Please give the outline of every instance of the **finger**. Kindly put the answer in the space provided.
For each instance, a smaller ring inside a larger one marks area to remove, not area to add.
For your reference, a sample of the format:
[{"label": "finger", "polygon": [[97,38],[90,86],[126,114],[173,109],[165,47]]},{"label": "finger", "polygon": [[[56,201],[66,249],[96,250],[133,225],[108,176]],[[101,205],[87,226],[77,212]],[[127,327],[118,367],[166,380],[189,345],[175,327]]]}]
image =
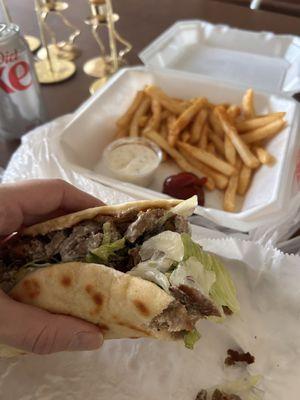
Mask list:
[{"label": "finger", "polygon": [[33,180],[12,184],[5,184],[0,186],[0,234],[4,235],[12,232],[18,229],[24,222],[28,225],[34,223],[37,217],[42,217],[43,220],[48,219],[44,217],[58,209],[62,209],[66,212],[72,212],[84,209],[98,206],[104,204],[94,197],[59,179],[51,179],[49,180]]},{"label": "finger", "polygon": [[23,223],[24,226],[28,226],[44,221],[59,217],[64,215],[68,213],[68,211],[60,208],[50,213],[43,215],[31,215],[29,214],[24,216]]},{"label": "finger", "polygon": [[15,302],[2,292],[0,295],[0,343],[26,351],[38,354],[47,354],[65,351],[78,351],[99,349],[103,342],[103,337],[98,327],[76,318],[52,314],[34,307]]}]

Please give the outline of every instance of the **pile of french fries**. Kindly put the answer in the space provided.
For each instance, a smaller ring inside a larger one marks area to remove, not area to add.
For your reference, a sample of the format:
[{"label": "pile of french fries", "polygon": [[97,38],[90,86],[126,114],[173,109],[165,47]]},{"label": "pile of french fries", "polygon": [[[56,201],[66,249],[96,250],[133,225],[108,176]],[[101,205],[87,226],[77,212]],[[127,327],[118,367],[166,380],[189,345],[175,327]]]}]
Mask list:
[{"label": "pile of french fries", "polygon": [[155,142],[164,152],[164,160],[170,158],[184,171],[192,173],[200,177],[207,177],[206,188],[210,190],[219,189],[224,191],[223,207],[225,211],[236,212],[237,195],[245,196],[249,188],[253,174],[263,164],[271,166],[277,161],[265,148],[266,143],[286,126],[285,112],[278,112],[265,115],[257,115],[254,106],[254,93],[252,89],[248,89],[243,97],[241,106],[230,104],[212,104],[206,97],[199,97],[187,100],[170,97],[157,86],[146,86],[143,90],[138,92],[128,110],[117,122],[117,129],[116,138],[143,136]]}]

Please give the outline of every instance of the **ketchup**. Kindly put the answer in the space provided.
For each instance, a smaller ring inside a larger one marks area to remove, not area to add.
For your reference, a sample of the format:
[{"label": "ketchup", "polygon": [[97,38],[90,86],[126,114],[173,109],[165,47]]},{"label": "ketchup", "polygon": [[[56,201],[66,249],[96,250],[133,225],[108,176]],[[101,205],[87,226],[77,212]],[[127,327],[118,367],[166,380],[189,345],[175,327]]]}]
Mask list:
[{"label": "ketchup", "polygon": [[198,204],[202,206],[204,205],[204,191],[203,187],[207,180],[204,176],[203,178],[199,178],[195,175],[191,173],[186,172],[182,172],[175,175],[170,176],[164,181],[163,188],[163,193],[167,194],[173,197],[181,199],[187,199],[193,196],[193,195],[197,195],[198,199]]}]

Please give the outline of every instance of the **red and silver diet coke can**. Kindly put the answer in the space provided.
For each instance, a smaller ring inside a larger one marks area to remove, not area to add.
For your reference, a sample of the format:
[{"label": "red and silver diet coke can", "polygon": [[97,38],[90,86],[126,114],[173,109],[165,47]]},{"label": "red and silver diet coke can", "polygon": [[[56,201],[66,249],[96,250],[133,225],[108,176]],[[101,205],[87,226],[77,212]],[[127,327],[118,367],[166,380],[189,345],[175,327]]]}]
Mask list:
[{"label": "red and silver diet coke can", "polygon": [[18,138],[25,133],[44,122],[46,118],[45,110],[41,96],[40,89],[36,76],[32,56],[27,44],[24,39],[20,34],[19,27],[12,23],[6,24],[0,22],[0,136],[6,139],[13,139]]}]

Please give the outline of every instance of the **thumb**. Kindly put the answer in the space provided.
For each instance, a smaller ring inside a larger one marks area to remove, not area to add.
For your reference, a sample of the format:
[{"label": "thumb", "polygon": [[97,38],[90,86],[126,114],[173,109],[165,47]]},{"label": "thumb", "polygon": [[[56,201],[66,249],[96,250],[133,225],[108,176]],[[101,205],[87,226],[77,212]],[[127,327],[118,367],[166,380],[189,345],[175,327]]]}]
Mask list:
[{"label": "thumb", "polygon": [[98,327],[76,318],[52,314],[34,307],[16,302],[1,292],[0,295],[0,343],[1,343],[29,352],[40,354],[47,354],[64,351],[94,350],[99,348],[104,340]]}]

